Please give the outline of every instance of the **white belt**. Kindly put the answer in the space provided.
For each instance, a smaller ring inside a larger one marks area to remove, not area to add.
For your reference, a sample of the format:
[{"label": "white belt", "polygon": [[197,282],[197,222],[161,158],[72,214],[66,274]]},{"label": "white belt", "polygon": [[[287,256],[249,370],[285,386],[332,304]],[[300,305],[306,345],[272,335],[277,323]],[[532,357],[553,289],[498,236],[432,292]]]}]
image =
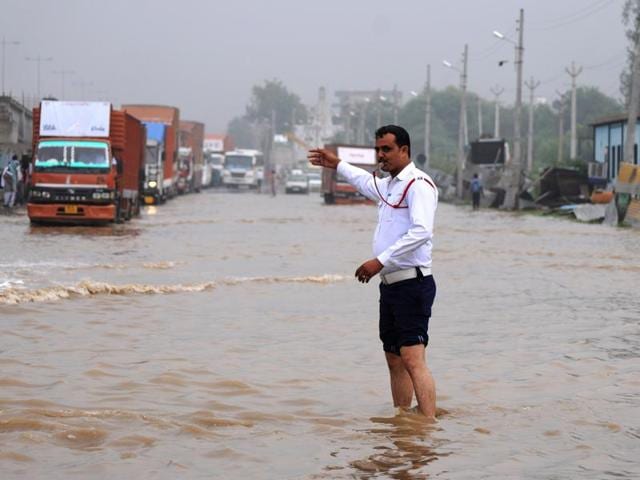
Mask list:
[{"label": "white belt", "polygon": [[414,268],[405,269],[385,274],[380,275],[382,283],[388,285],[401,281],[411,279],[418,277],[417,268],[418,268],[424,277],[431,275],[431,267],[412,267]]}]

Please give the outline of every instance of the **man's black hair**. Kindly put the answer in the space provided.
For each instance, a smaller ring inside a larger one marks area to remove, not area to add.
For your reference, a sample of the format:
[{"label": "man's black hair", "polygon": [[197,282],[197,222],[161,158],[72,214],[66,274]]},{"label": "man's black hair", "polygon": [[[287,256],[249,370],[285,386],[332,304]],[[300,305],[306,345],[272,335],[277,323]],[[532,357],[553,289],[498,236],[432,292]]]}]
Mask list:
[{"label": "man's black hair", "polygon": [[399,147],[406,146],[408,147],[408,156],[411,157],[411,150],[410,137],[408,132],[402,127],[395,125],[388,125],[380,127],[376,131],[374,136],[378,139],[384,137],[384,135],[389,134],[393,134],[395,137],[395,142]]}]

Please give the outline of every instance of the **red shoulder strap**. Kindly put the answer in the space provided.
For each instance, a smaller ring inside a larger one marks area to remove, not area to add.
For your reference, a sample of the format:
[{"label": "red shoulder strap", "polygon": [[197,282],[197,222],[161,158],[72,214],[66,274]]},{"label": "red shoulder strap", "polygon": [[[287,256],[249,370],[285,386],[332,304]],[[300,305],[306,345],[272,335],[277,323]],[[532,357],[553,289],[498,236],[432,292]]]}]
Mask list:
[{"label": "red shoulder strap", "polygon": [[408,208],[408,206],[401,206],[401,204],[404,200],[407,194],[409,189],[414,182],[419,179],[425,181],[435,190],[436,188],[434,184],[426,178],[424,177],[420,177],[416,178],[413,178],[407,185],[399,201],[394,205],[389,205],[395,208]]}]

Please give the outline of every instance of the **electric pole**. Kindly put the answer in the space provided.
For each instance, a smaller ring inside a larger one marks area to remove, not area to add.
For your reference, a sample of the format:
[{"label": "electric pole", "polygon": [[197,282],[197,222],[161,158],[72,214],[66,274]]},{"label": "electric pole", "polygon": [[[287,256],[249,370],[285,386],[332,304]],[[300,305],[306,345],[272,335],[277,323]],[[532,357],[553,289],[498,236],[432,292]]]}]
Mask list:
[{"label": "electric pole", "polygon": [[566,72],[572,77],[571,106],[571,128],[570,151],[570,159],[574,160],[577,156],[577,144],[576,121],[577,114],[576,99],[576,81],[577,77],[582,71],[582,67],[576,68],[575,62],[572,62],[571,69],[566,68]]},{"label": "electric pole", "polygon": [[54,59],[52,57],[48,57],[44,58],[39,55],[36,57],[26,57],[25,60],[32,61],[36,62],[37,66],[37,92],[36,99],[39,104],[41,97],[40,91],[41,69],[41,63],[51,61]]},{"label": "electric pole", "polygon": [[529,87],[530,95],[528,127],[527,157],[527,172],[531,173],[533,169],[533,141],[534,125],[533,127],[534,119],[534,93],[536,88],[540,85],[539,81],[536,82],[532,76],[529,82],[524,82],[528,89]]},{"label": "electric pole", "polygon": [[564,141],[564,114],[566,101],[564,92],[555,91],[560,96],[558,107],[558,141],[557,164],[559,165],[563,162]]},{"label": "electric pole", "polygon": [[393,119],[394,125],[398,125],[398,110],[399,104],[398,106],[399,101],[398,96],[397,86],[398,85],[394,84],[393,93]]},{"label": "electric pole", "polygon": [[6,90],[5,89],[5,67],[6,47],[8,45],[18,45],[21,43],[18,41],[7,41],[3,35],[2,42],[2,91],[2,95],[5,95]]},{"label": "electric pole", "polygon": [[493,87],[489,90],[495,95],[495,104],[494,127],[494,138],[500,138],[500,106],[499,99],[500,95],[504,92],[504,88],[496,85],[496,88]]},{"label": "electric pole", "polygon": [[53,74],[60,75],[61,77],[61,95],[60,100],[64,100],[65,98],[65,80],[67,76],[76,73],[74,72],[75,71],[62,69],[63,70],[56,70],[52,71]]},{"label": "electric pole", "polygon": [[478,138],[481,138],[483,134],[482,113],[482,101],[480,96],[477,97],[478,119]]},{"label": "electric pole", "polygon": [[[636,142],[636,124],[638,116],[638,104],[640,100],[640,39],[636,34],[635,41],[632,68],[631,88],[629,96],[627,125],[625,138],[623,162],[634,164],[635,151],[634,147]],[[612,172],[615,177],[618,172]]]},{"label": "electric pole", "polygon": [[424,145],[425,153],[425,170],[429,167],[430,163],[431,135],[431,72],[430,65],[427,65],[427,76],[425,96],[426,96],[425,123],[425,141]]},{"label": "electric pole", "polygon": [[522,157],[522,150],[521,119],[522,97],[522,82],[523,60],[523,38],[524,10],[520,9],[518,25],[518,42],[516,45],[516,57],[515,61],[517,73],[516,78],[516,96],[514,114],[514,152],[511,164],[509,185],[505,194],[504,207],[508,209],[517,209],[521,183]]},{"label": "electric pole", "polygon": [[460,112],[459,126],[458,145],[457,185],[456,188],[458,198],[463,198],[463,172],[465,160],[465,142],[466,120],[466,98],[467,76],[468,45],[465,43],[463,55],[463,68],[461,72],[461,89]]}]

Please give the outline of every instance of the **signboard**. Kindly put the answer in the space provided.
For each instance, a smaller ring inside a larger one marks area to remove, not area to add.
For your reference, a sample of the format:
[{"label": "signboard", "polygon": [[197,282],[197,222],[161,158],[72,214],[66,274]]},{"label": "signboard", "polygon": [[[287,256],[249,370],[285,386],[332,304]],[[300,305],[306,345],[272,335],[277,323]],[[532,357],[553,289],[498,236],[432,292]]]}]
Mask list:
[{"label": "signboard", "polygon": [[203,147],[205,151],[223,152],[224,150],[224,142],[222,138],[218,139],[206,139],[205,138]]},{"label": "signboard", "polygon": [[377,165],[375,150],[372,148],[343,147],[338,146],[337,149],[337,154],[340,159],[350,164],[367,165]]},{"label": "signboard", "polygon": [[111,103],[106,102],[78,102],[56,101],[41,101],[39,134],[43,137],[109,137]]}]

